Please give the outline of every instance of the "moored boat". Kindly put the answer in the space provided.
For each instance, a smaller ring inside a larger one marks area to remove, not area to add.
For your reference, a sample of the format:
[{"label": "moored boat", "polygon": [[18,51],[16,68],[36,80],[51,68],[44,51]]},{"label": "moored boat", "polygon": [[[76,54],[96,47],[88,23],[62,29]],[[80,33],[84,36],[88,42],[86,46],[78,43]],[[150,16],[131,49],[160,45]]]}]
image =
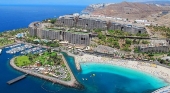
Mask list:
[{"label": "moored boat", "polygon": [[1,48],[0,50],[0,54],[1,54],[2,50]]}]

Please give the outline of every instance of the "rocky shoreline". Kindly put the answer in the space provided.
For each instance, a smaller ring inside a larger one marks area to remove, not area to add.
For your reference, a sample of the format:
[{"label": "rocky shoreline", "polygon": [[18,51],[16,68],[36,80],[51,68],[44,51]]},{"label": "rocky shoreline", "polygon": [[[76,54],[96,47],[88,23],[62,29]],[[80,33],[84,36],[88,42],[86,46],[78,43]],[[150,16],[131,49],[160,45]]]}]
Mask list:
[{"label": "rocky shoreline", "polygon": [[68,65],[64,57],[62,56],[63,59],[65,64],[66,64],[66,65],[71,76],[71,81],[63,81],[56,78],[47,76],[37,73],[27,70],[21,68],[16,66],[14,62],[14,61],[16,57],[12,58],[10,61],[10,65],[15,69],[22,72],[26,73],[30,75],[44,79],[49,81],[55,83],[66,86],[67,87],[79,89],[83,89],[83,86],[77,82],[75,78]]}]

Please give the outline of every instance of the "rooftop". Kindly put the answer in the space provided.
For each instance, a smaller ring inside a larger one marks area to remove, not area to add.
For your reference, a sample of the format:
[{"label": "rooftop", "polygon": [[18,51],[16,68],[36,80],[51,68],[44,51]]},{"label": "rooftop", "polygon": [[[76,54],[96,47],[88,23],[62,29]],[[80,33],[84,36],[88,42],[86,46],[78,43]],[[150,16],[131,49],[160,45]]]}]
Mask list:
[{"label": "rooftop", "polygon": [[[141,27],[145,27],[145,24],[151,24],[149,22],[135,23],[133,22],[136,20],[128,20],[125,18],[112,17],[102,16],[88,15],[83,15],[85,14],[81,15],[80,14],[79,19],[88,19],[97,21],[101,21],[105,22],[110,21],[113,23],[122,24],[128,24],[134,26]],[[63,16],[58,17],[60,18],[71,19],[75,17],[72,15],[65,15]]]},{"label": "rooftop", "polygon": [[70,29],[72,30],[65,30],[63,31],[63,29],[55,27],[51,28],[43,28],[43,30],[49,31],[53,31],[60,32],[58,31],[69,32],[77,34],[81,34],[84,35],[82,34],[86,35],[90,33],[83,31],[77,31]]}]

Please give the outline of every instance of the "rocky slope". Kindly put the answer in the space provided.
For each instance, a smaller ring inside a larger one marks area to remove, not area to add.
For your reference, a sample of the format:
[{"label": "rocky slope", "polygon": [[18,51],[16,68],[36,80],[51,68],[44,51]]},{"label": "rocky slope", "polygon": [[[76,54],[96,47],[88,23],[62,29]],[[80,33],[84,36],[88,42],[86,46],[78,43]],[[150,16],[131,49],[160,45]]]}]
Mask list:
[{"label": "rocky slope", "polygon": [[170,11],[170,7],[160,6],[152,4],[135,3],[125,2],[121,2],[123,3],[113,4],[109,5],[101,9],[97,9],[92,12],[91,14],[99,15],[114,16],[128,18],[145,18],[152,14],[161,13],[159,12],[166,11]]}]

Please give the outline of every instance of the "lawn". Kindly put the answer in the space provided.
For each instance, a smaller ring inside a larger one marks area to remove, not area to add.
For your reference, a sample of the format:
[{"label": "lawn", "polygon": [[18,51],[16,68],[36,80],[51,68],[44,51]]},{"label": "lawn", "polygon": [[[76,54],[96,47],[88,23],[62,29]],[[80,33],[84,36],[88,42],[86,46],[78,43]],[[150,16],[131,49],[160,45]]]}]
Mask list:
[{"label": "lawn", "polygon": [[0,46],[2,46],[14,43],[14,40],[8,40],[8,38],[0,38]]},{"label": "lawn", "polygon": [[161,56],[165,54],[166,53],[155,53],[154,56]]},{"label": "lawn", "polygon": [[25,66],[31,63],[28,57],[29,56],[20,56],[16,58],[15,64],[20,67],[23,66]]}]

